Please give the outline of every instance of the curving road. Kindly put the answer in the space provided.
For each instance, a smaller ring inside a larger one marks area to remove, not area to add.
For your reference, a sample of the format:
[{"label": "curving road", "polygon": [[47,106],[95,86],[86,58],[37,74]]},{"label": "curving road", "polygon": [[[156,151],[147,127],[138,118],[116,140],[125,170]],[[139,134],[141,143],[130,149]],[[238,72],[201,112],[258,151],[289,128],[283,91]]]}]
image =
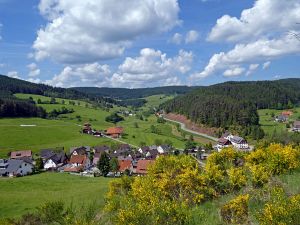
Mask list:
[{"label": "curving road", "polygon": [[177,123],[181,125],[181,129],[187,132],[198,135],[199,136],[212,140],[216,142],[218,142],[218,138],[216,138],[212,136],[202,133],[201,133],[188,129],[184,123],[169,119],[168,119],[164,117],[165,120],[171,122]]}]

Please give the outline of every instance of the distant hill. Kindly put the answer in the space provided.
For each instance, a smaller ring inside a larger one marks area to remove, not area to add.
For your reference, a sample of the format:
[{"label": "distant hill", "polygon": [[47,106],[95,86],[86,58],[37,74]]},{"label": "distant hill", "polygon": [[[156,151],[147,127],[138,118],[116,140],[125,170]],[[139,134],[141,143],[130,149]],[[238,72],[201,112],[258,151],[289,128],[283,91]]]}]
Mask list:
[{"label": "distant hill", "polygon": [[160,107],[164,108],[167,112],[172,112],[182,114],[191,119],[192,121],[210,126],[228,128],[233,127],[238,130],[246,136],[250,134],[254,136],[260,136],[257,126],[259,125],[259,119],[257,109],[271,108],[276,109],[292,108],[292,107],[300,102],[300,79],[282,79],[284,80],[268,81],[231,82],[223,83],[197,89],[185,95],[177,97],[165,103]]},{"label": "distant hill", "polygon": [[134,89],[120,88],[109,88],[105,87],[101,88],[93,87],[79,87],[71,88],[71,90],[75,90],[87,94],[94,96],[109,97],[116,99],[122,99],[120,100],[129,99],[135,99],[147,97],[149,96],[163,94],[167,95],[180,94],[185,94],[197,88],[198,87],[178,86],[165,86],[165,87],[143,88]]}]

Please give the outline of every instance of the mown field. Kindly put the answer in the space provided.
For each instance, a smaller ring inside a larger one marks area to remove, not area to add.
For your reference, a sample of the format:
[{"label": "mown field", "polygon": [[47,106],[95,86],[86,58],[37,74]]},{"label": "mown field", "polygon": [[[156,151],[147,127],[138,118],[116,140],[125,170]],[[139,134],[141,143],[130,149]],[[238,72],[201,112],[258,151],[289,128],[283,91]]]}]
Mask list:
[{"label": "mown field", "polygon": [[[261,110],[258,110],[260,121],[261,126],[265,132],[266,133],[271,135],[276,128],[276,131],[281,131],[286,130],[286,125],[285,123],[281,123],[275,122],[271,115],[273,114],[276,116],[280,115],[283,111],[288,111],[286,110],[282,110],[269,109],[265,109]],[[300,107],[297,107],[297,108],[290,110],[294,112],[292,116],[290,116],[289,121],[291,122],[296,120],[300,120]]]},{"label": "mown field", "polygon": [[66,206],[82,207],[86,205],[93,204],[99,207],[99,212],[104,205],[104,198],[108,188],[108,183],[113,179],[100,177],[94,178],[83,177],[60,173],[44,173],[36,175],[17,178],[4,178],[0,179],[0,218],[5,218],[18,217],[26,213],[33,211],[42,204],[48,201],[61,201],[65,202]]}]

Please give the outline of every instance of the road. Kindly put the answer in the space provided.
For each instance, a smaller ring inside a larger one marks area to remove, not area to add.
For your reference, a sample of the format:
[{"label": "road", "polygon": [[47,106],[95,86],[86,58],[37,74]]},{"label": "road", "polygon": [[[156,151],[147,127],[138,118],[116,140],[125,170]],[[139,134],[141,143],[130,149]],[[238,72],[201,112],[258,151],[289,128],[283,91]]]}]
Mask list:
[{"label": "road", "polygon": [[177,123],[181,125],[181,129],[187,132],[203,137],[213,141],[218,142],[218,138],[213,137],[203,133],[201,133],[188,129],[184,123],[173,120],[172,120],[165,118],[163,118],[167,121]]}]

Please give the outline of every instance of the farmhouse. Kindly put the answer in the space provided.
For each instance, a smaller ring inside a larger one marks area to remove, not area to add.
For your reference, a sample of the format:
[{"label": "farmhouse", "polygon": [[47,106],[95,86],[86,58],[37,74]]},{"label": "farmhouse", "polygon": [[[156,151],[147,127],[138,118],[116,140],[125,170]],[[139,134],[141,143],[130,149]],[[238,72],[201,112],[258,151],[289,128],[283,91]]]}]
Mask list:
[{"label": "farmhouse", "polygon": [[25,150],[23,151],[14,151],[10,153],[10,159],[17,159],[28,158],[32,158],[32,151],[30,150]]},{"label": "farmhouse", "polygon": [[288,116],[284,115],[280,115],[276,117],[275,120],[277,122],[283,123],[288,121]]},{"label": "farmhouse", "polygon": [[92,128],[90,123],[85,123],[83,126],[82,133],[88,134],[92,134]]},{"label": "farmhouse", "polygon": [[110,127],[112,128],[108,128],[105,133],[106,135],[111,137],[114,138],[120,138],[122,135],[124,131],[125,130],[121,127]]},{"label": "farmhouse", "polygon": [[293,115],[293,112],[291,111],[284,111],[280,114],[283,116],[289,117],[289,116]]},{"label": "farmhouse", "polygon": [[102,146],[98,146],[94,147],[94,153],[99,153],[104,152],[109,153],[110,148],[108,146],[104,145]]},{"label": "farmhouse", "polygon": [[90,167],[90,162],[89,158],[85,155],[72,155],[68,163],[68,164],[64,169],[65,172],[80,172],[85,170],[89,168],[87,167]]},{"label": "farmhouse", "polygon": [[157,151],[161,154],[163,154],[168,153],[171,149],[172,148],[168,145],[162,145],[157,147]]},{"label": "farmhouse", "polygon": [[219,151],[220,151],[224,148],[226,148],[232,146],[232,145],[231,141],[223,137],[221,138],[219,138],[218,143],[214,148],[215,148]]},{"label": "farmhouse", "polygon": [[300,121],[295,121],[293,126],[292,130],[296,132],[300,132]]},{"label": "farmhouse", "polygon": [[155,160],[140,160],[137,162],[136,169],[135,173],[139,175],[143,175],[147,174],[147,170],[149,166],[155,162]]},{"label": "farmhouse", "polygon": [[25,176],[32,173],[33,171],[34,166],[30,163],[24,160],[20,159],[12,159],[6,160],[4,159],[0,160],[0,175],[3,176],[15,177],[18,176]]},{"label": "farmhouse", "polygon": [[83,146],[79,147],[74,147],[70,148],[70,155],[85,155],[89,156],[91,148],[88,146]]}]

